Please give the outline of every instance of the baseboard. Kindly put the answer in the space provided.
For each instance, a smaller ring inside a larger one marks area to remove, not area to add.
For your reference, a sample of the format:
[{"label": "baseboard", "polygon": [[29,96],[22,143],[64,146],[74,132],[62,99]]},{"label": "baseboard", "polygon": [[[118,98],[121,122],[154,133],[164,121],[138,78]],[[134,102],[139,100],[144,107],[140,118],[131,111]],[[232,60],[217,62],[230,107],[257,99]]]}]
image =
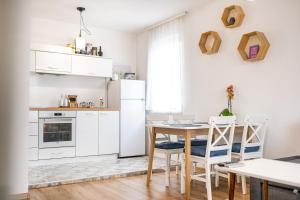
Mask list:
[{"label": "baseboard", "polygon": [[10,195],[11,198],[9,199],[14,200],[29,200],[30,198],[30,197],[29,193],[25,193],[21,194],[18,194]]}]

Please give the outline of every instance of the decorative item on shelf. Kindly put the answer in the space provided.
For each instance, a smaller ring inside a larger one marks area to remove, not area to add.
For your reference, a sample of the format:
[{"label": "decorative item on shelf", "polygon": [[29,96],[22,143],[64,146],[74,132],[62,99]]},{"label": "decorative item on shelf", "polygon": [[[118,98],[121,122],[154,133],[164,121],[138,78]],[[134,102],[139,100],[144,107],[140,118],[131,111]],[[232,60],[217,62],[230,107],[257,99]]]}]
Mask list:
[{"label": "decorative item on shelf", "polygon": [[92,47],[92,55],[97,56],[97,47]]},{"label": "decorative item on shelf", "polygon": [[219,116],[233,116],[234,114],[232,112],[232,101],[234,97],[234,90],[233,85],[229,85],[226,89],[228,102],[227,103],[227,108],[223,109],[221,113],[220,112]]},{"label": "decorative item on shelf", "polygon": [[104,108],[104,101],[103,97],[100,97],[99,101],[100,105],[100,108]]},{"label": "decorative item on shelf", "polygon": [[92,44],[90,43],[86,43],[86,47],[85,48],[87,56],[88,55],[92,55]]},{"label": "decorative item on shelf", "polygon": [[85,24],[83,19],[82,12],[86,10],[85,9],[84,7],[77,7],[77,9],[80,13],[80,28],[79,35],[80,36],[76,37],[75,41],[75,45],[76,51],[74,52],[81,54],[86,54],[85,47],[86,47],[85,40],[82,36],[82,31],[83,31],[89,35],[92,33],[87,29],[87,28]]},{"label": "decorative item on shelf", "polygon": [[259,45],[253,45],[249,47],[249,58],[252,59],[256,58],[259,51]]},{"label": "decorative item on shelf", "polygon": [[[263,60],[265,57],[267,53],[270,46],[270,44],[268,40],[263,32],[255,31],[244,34],[243,37],[242,35],[238,48],[238,50],[243,60],[248,61],[256,61]],[[251,41],[255,39],[256,40],[257,40],[255,45],[251,45]],[[255,57],[254,58],[254,52],[251,56],[251,51],[256,52],[257,52]],[[245,49],[250,46],[249,50],[249,54],[248,56],[248,51]],[[258,47],[254,47],[258,45],[256,44],[259,44]]]},{"label": "decorative item on shelf", "polygon": [[78,106],[77,99],[77,95],[68,95],[69,103],[69,107],[72,108],[77,108]]},{"label": "decorative item on shelf", "polygon": [[98,56],[103,56],[102,48],[103,47],[99,46]]},{"label": "decorative item on shelf", "polygon": [[73,53],[77,52],[75,50],[75,45],[73,44],[66,44],[65,46],[72,49],[72,53]]},{"label": "decorative item on shelf", "polygon": [[135,80],[136,79],[135,74],[136,73],[125,73],[124,75],[124,79],[131,80]]},{"label": "decorative item on shelf", "polygon": [[[214,31],[207,31],[209,32],[202,33],[199,43],[199,47],[200,47],[202,53],[205,54],[212,54],[217,53],[220,47],[222,41],[218,33]],[[207,43],[209,42],[209,39],[213,40],[211,47],[207,47]]]},{"label": "decorative item on shelf", "polygon": [[235,18],[234,17],[230,17],[228,23],[229,25],[233,25],[235,22]]},{"label": "decorative item on shelf", "polygon": [[226,7],[223,12],[222,17],[222,21],[225,27],[229,28],[233,28],[237,27],[241,25],[245,16],[243,9],[242,10],[241,6],[236,5],[232,5],[227,7]]}]

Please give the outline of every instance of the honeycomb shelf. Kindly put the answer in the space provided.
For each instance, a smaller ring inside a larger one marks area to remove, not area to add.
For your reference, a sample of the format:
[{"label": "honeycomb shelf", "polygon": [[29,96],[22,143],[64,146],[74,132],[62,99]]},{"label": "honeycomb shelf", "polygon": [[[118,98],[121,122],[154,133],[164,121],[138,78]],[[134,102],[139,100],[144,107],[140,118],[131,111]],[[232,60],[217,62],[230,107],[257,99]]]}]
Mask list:
[{"label": "honeycomb shelf", "polygon": [[[248,61],[256,61],[263,60],[265,57],[267,53],[270,46],[270,44],[268,40],[263,32],[255,31],[247,33],[243,35],[242,35],[238,48],[238,50],[243,60]],[[253,38],[258,42],[255,44],[259,45],[259,49],[256,57],[254,58],[249,58],[247,51],[246,51],[250,45],[249,42],[250,44],[251,37],[253,40]]]},{"label": "honeycomb shelf", "polygon": [[[225,27],[230,28],[232,28],[239,27],[242,23],[245,16],[243,9],[242,10],[241,6],[236,5],[232,5],[225,8],[222,15],[222,18],[221,18]],[[229,20],[231,16],[234,17],[234,22],[232,23],[229,22]]]},{"label": "honeycomb shelf", "polygon": [[[199,48],[200,48],[202,53],[205,54],[213,54],[218,52],[220,46],[222,41],[218,33],[214,31],[207,31],[209,32],[202,33],[199,43]],[[214,41],[213,42],[211,46],[212,47],[207,47],[207,43],[209,38],[210,38]]]}]

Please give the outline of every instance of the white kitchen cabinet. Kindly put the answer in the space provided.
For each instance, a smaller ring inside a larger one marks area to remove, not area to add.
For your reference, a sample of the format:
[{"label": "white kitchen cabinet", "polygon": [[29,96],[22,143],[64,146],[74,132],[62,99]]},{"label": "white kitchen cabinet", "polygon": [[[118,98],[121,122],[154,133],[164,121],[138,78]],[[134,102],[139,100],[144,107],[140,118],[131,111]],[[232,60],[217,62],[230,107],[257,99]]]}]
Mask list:
[{"label": "white kitchen cabinet", "polygon": [[32,123],[38,123],[38,111],[29,111],[29,122]]},{"label": "white kitchen cabinet", "polygon": [[36,67],[36,72],[49,73],[62,74],[66,74],[71,73],[72,69],[72,60],[71,55],[59,53],[46,52],[36,51],[35,53],[36,59],[35,57],[36,64],[35,69]]},{"label": "white kitchen cabinet", "polygon": [[38,111],[29,111],[29,116],[28,131],[27,136],[28,140],[28,160],[32,161],[34,160],[38,160]]},{"label": "white kitchen cabinet", "polygon": [[29,149],[28,150],[28,160],[33,161],[34,160],[38,160],[38,148],[31,148]]},{"label": "white kitchen cabinet", "polygon": [[35,72],[35,64],[36,66],[35,61],[35,51],[30,51],[30,72]]},{"label": "white kitchen cabinet", "polygon": [[51,148],[39,149],[39,159],[47,159],[62,158],[66,158],[75,157],[75,147],[62,147],[60,148]]},{"label": "white kitchen cabinet", "polygon": [[32,135],[28,136],[28,147],[31,148],[38,148],[38,136],[30,136]]},{"label": "white kitchen cabinet", "polygon": [[100,155],[107,154],[115,154],[119,153],[119,112],[117,111],[100,111],[99,114],[99,153]]},{"label": "white kitchen cabinet", "polygon": [[98,111],[78,111],[77,113],[76,126],[76,156],[81,156],[98,155]]},{"label": "white kitchen cabinet", "polygon": [[109,59],[97,57],[88,56],[72,55],[72,74],[75,75],[91,76],[100,77],[112,77],[112,59]]}]

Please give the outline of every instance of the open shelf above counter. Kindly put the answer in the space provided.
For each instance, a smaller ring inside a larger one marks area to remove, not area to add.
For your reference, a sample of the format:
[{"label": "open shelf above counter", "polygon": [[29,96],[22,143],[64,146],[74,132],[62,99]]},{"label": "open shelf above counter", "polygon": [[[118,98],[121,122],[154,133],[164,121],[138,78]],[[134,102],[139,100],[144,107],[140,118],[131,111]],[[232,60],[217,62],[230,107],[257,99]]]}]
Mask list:
[{"label": "open shelf above counter", "polygon": [[113,66],[111,58],[105,58],[98,56],[78,54],[75,54],[68,50],[68,48],[62,47],[50,48],[48,51],[46,47],[40,49],[32,48],[30,52],[30,72],[53,74],[57,74],[70,75],[82,76],[103,77],[112,77],[112,70]]},{"label": "open shelf above counter", "polygon": [[32,107],[31,106],[30,111],[119,111],[119,109],[113,108],[98,108],[100,107],[88,108],[79,107],[75,108],[63,107]]}]

